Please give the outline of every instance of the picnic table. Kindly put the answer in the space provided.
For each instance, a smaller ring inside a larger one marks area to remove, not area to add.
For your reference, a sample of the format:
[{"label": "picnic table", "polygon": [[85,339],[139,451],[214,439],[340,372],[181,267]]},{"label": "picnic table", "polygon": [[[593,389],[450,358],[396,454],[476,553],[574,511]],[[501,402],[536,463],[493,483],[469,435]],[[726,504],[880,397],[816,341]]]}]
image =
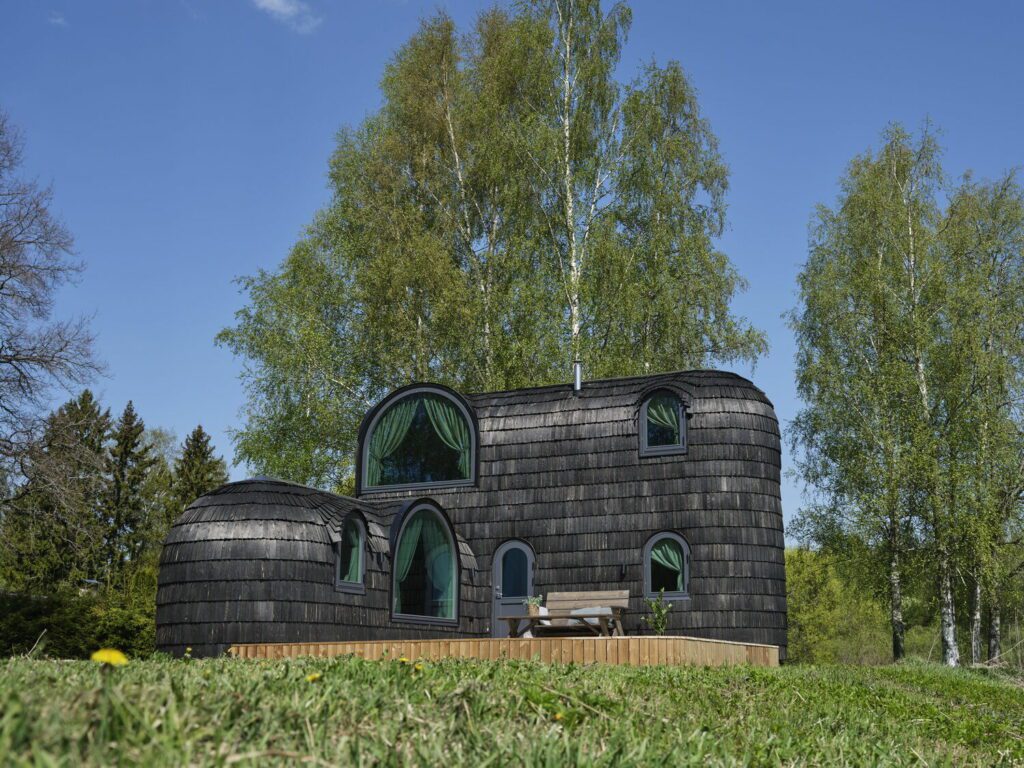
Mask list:
[{"label": "picnic table", "polygon": [[[517,638],[529,631],[535,637],[539,629],[540,634],[591,634],[595,636],[610,637],[614,634],[622,634],[621,616],[623,608],[613,606],[610,610],[596,611],[549,610],[548,614],[507,616],[503,617],[508,625],[510,638]],[[525,621],[526,626],[521,633],[520,628]]]}]

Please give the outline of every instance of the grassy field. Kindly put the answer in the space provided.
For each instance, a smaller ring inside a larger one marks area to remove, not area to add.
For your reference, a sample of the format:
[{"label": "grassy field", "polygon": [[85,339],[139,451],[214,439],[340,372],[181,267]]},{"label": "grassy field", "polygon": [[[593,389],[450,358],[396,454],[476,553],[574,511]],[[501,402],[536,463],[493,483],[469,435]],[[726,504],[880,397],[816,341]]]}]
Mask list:
[{"label": "grassy field", "polygon": [[277,661],[141,661],[105,670],[92,663],[16,659],[0,663],[0,761],[15,765],[295,765],[544,765],[879,765],[969,765],[1024,764],[1024,687],[1012,678],[982,671],[948,670],[920,663],[874,668],[793,666],[780,669],[544,666],[539,664],[456,661],[417,664],[336,659]]}]

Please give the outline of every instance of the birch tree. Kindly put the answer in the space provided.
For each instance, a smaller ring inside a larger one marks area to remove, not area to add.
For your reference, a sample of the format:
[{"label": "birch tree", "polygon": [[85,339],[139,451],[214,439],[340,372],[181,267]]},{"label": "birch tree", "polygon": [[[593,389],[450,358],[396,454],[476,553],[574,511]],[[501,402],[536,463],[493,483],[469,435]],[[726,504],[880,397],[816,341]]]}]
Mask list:
[{"label": "birch tree", "polygon": [[343,487],[351,472],[357,425],[368,406],[394,386],[427,379],[475,392],[568,381],[572,360],[583,360],[588,376],[613,376],[755,359],[767,348],[762,334],[730,311],[730,301],[745,284],[714,241],[723,232],[728,173],[691,84],[678,63],[644,65],[633,82],[622,84],[615,77],[631,14],[621,2],[606,9],[594,0],[559,0],[488,10],[463,34],[444,13],[428,18],[388,64],[381,82],[382,108],[358,126],[342,128],[330,165],[331,201],[279,269],[242,280],[249,303],[217,338],[247,361],[243,379],[249,394],[245,426],[235,435],[237,456],[258,470],[305,482]]},{"label": "birch tree", "polygon": [[886,565],[895,659],[902,655],[902,601],[906,554],[917,552],[921,571],[929,574],[937,601],[943,661],[951,667],[959,663],[957,584],[968,583],[972,660],[980,660],[982,593],[1000,577],[993,550],[1019,509],[1020,451],[1021,322],[1024,317],[1021,286],[1020,191],[1011,177],[991,185],[948,184],[939,165],[939,145],[928,129],[916,140],[896,125],[884,133],[882,150],[855,158],[844,179],[838,205],[819,210],[809,260],[800,277],[801,305],[790,317],[798,342],[798,389],[806,404],[794,425],[793,439],[804,479],[819,495],[818,503],[803,512],[797,529],[826,546],[840,534],[859,536]]}]

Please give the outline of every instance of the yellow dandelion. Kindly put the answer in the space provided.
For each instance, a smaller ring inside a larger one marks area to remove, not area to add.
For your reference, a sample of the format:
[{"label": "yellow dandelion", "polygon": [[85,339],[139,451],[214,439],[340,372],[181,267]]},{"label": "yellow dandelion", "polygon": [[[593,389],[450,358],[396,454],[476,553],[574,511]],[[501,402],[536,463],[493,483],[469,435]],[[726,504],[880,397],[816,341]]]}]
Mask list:
[{"label": "yellow dandelion", "polygon": [[91,655],[91,660],[104,665],[117,666],[126,665],[128,661],[127,657],[121,651],[114,649],[99,649]]},{"label": "yellow dandelion", "polygon": [[409,659],[407,657],[403,656],[398,659],[399,662],[403,664],[407,664],[409,663]]},{"label": "yellow dandelion", "polygon": [[424,669],[424,665],[422,663],[419,663],[415,664],[414,669],[417,671],[421,671]]},{"label": "yellow dandelion", "polygon": [[562,712],[556,712],[553,717],[555,721],[559,721],[563,720],[564,716]]},{"label": "yellow dandelion", "polygon": [[306,681],[310,683],[314,683],[322,678],[322,674],[318,672],[312,673],[306,676]]},{"label": "yellow dandelion", "polygon": [[192,650],[194,650],[190,647],[187,647],[185,651],[187,654],[191,654]]}]

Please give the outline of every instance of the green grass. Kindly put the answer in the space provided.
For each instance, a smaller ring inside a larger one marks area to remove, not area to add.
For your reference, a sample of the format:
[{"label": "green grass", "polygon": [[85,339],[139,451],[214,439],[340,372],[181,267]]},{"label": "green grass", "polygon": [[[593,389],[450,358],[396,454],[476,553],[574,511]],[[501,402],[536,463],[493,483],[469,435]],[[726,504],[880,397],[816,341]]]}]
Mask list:
[{"label": "green grass", "polygon": [[0,760],[15,765],[271,765],[275,764],[430,765],[778,765],[986,765],[1024,763],[1024,687],[1009,677],[979,671],[951,670],[919,663],[877,668],[795,666],[778,669],[743,668],[591,667],[461,661],[409,664],[344,658],[283,661],[134,661],[129,666],[102,670],[93,663],[15,659],[0,663]]}]

